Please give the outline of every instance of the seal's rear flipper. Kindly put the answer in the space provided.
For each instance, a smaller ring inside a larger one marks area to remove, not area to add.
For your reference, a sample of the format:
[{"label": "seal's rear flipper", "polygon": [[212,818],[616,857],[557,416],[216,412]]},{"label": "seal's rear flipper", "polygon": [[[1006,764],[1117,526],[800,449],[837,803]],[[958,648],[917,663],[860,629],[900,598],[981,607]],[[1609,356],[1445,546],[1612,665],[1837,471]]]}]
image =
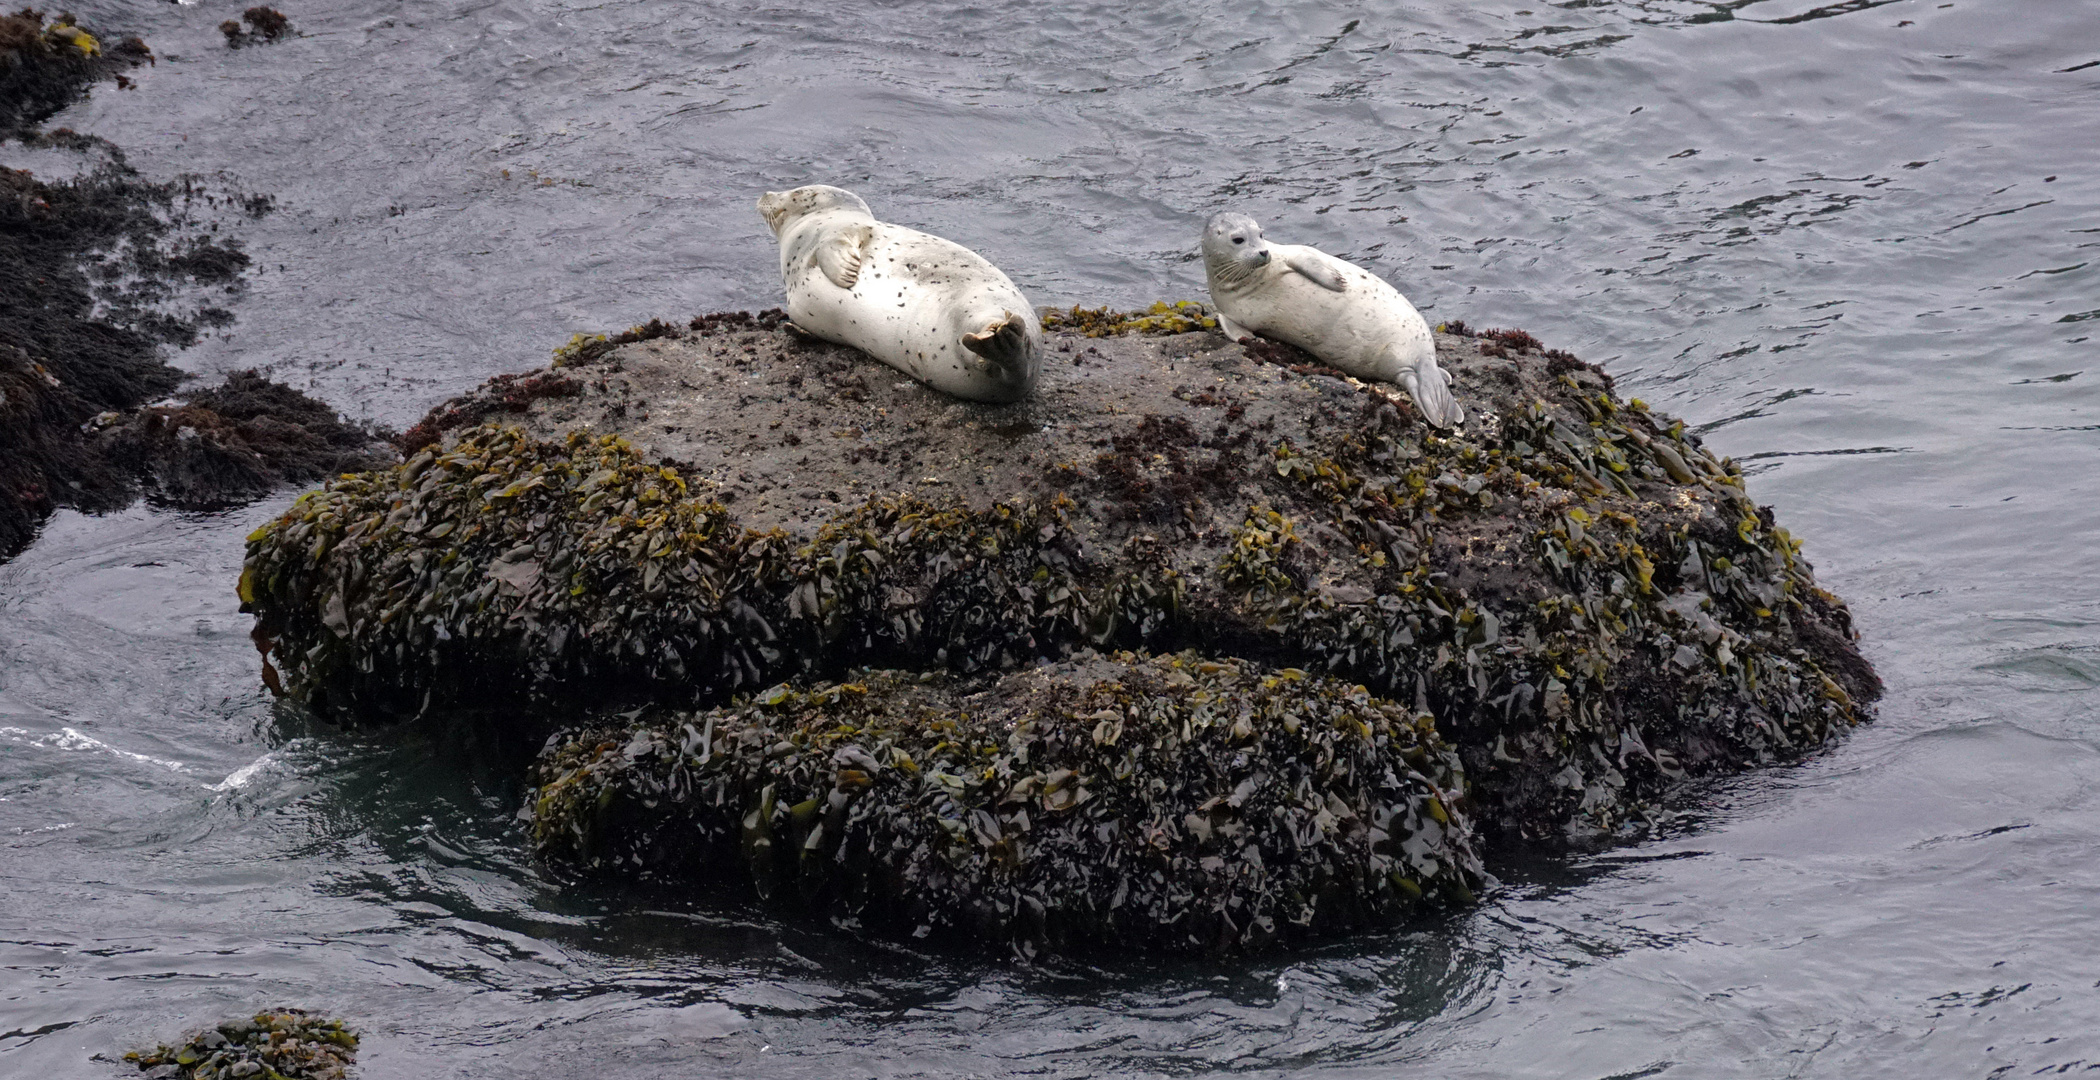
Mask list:
[{"label": "seal's rear flipper", "polygon": [[989,324],[982,332],[963,334],[961,341],[965,348],[992,363],[1011,366],[1019,365],[1025,358],[1028,344],[1026,320],[1004,310],[1001,318]]},{"label": "seal's rear flipper", "polygon": [[1401,371],[1399,380],[1429,423],[1440,428],[1454,427],[1464,422],[1464,414],[1450,390],[1450,376],[1435,363],[1434,356],[1426,357],[1417,367]]},{"label": "seal's rear flipper", "polygon": [[874,233],[872,225],[858,223],[841,227],[832,235],[819,244],[814,254],[816,264],[825,277],[841,289],[852,290],[861,269],[863,254]]}]

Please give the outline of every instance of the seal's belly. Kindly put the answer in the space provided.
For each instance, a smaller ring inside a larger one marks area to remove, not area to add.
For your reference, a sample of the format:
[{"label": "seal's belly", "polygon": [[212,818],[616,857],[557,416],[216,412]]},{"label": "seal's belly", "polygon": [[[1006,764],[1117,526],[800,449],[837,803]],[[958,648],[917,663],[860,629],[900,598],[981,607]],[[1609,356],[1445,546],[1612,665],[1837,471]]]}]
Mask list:
[{"label": "seal's belly", "polygon": [[1347,291],[1336,293],[1294,274],[1275,278],[1259,294],[1261,312],[1254,320],[1236,320],[1266,336],[1300,347],[1324,362],[1361,378],[1392,380],[1402,357],[1412,355],[1418,337],[1425,337],[1420,317],[1390,285],[1360,269],[1349,267]]}]

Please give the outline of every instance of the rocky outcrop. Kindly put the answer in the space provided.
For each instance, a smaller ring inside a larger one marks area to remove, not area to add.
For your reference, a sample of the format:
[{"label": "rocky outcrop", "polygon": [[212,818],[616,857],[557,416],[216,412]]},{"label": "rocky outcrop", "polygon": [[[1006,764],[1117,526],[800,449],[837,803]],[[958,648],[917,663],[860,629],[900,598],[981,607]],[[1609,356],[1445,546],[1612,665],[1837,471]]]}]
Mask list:
[{"label": "rocky outcrop", "polygon": [[[722,763],[675,732],[716,720],[759,731],[764,695],[920,685],[859,669],[931,673],[954,704],[881,704],[892,745],[917,762],[924,737],[899,735],[942,709],[1063,725],[1016,674],[1060,663],[1151,665],[1164,653],[1255,674],[1300,670],[1364,693],[1356,718],[1433,715],[1434,738],[1458,753],[1453,807],[1490,841],[1606,837],[1631,826],[1680,778],[1789,759],[1858,721],[1880,687],[1856,649],[1843,603],[1818,587],[1797,543],[1681,425],[1614,395],[1608,375],[1517,332],[1439,333],[1439,353],[1471,418],[1448,435],[1423,425],[1403,395],[1348,380],[1281,346],[1241,346],[1153,311],[1143,334],[1112,318],[1053,320],[1043,386],[1027,403],[992,407],[947,400],[848,350],[793,338],[776,316],[721,316],[572,343],[550,370],[507,379],[433,412],[423,446],[402,467],[335,480],[254,536],[240,588],[282,691],[345,722],[368,723],[430,710],[499,708],[522,739],[594,715],[585,732],[549,746],[541,796],[637,746],[636,756],[540,833],[543,855],[572,870],[619,873],[724,864],[729,825],[659,794],[696,756],[739,779],[707,781],[740,823],[788,773],[759,760]],[[1237,790],[1230,769],[1173,777],[1157,803],[1120,802],[1097,857],[1134,857],[1151,806],[1185,832],[1192,809]],[[828,743],[788,723],[764,751],[796,758],[798,807],[837,779]],[[1268,869],[1289,876],[1315,834],[1279,825],[1251,843]],[[1339,791],[1317,838],[1390,813]],[[1067,904],[1034,924],[1093,927],[1082,939],[1167,941],[1102,926]],[[967,828],[970,813],[1004,814],[1005,788],[928,813]],[[615,723],[606,710],[645,703],[704,711]],[[1240,733],[1200,752],[1213,758],[1269,736]],[[1392,830],[1348,858],[1394,857]],[[1092,666],[1071,688],[1132,681]],[[883,910],[922,912],[894,880]],[[1090,777],[1113,769],[1076,758],[1057,767]],[[1176,690],[1139,693],[1166,711]],[[1293,806],[1325,805],[1316,783]],[[926,809],[927,789],[896,801]]]}]

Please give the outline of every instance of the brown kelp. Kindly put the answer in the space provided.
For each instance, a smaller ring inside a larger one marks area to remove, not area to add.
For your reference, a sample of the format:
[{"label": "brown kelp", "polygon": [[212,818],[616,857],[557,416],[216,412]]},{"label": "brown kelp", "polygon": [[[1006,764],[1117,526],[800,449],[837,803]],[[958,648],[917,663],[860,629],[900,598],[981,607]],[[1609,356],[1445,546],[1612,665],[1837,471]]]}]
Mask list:
[{"label": "brown kelp", "polygon": [[921,936],[958,931],[1032,950],[1107,945],[1175,951],[1253,950],[1280,941],[1388,924],[1428,902],[1469,902],[1482,877],[1464,808],[1463,770],[1429,718],[1340,680],[1194,654],[1152,657],[1088,654],[984,683],[898,671],[862,671],[849,682],[769,689],[726,707],[592,726],[554,743],[535,768],[533,836],[541,857],[570,870],[670,879],[747,877],[762,896],[861,925],[898,928]]}]

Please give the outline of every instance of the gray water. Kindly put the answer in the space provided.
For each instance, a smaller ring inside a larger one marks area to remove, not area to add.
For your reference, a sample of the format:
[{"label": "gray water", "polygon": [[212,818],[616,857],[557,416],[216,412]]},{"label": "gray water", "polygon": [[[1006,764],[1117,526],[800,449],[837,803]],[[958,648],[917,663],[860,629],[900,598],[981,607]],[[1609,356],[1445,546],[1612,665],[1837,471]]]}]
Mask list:
[{"label": "gray water", "polygon": [[202,375],[260,364],[350,413],[399,426],[489,375],[536,365],[572,333],[778,301],[773,248],[751,204],[761,190],[820,180],[856,189],[885,217],[968,242],[1001,263],[1038,303],[1134,304],[1203,294],[1196,225],[1220,206],[1249,210],[1281,241],[1313,244],[1375,268],[1437,319],[1523,328],[1610,368],[1624,391],[1698,424],[1805,543],[1825,585],[1849,599],[1890,692],[1878,721],[1802,765],[1706,786],[1666,835],[1600,855],[1509,865],[1480,909],[1401,932],[1258,961],[1117,960],[1039,965],[873,941],[678,896],[556,890],[523,857],[512,768],[410,732],[347,737],[272,712],[232,592],[244,536],[291,497],[225,515],[63,513],[0,576],[0,1076],[117,1076],[92,1059],[269,1003],[343,1014],[366,1031],[363,1076],[1022,1076],[1272,1074],[1483,1077],[1987,1077],[2100,1070],[2100,202],[2100,6],[2085,0],[1629,0],[1111,4],[289,2],[299,39],[231,52],[214,29],[242,4],[99,0],[76,6],[85,23],[143,32],[161,56],[132,93],[104,88],[54,121],[116,141],[150,175],[221,171],[280,207],[238,233],[257,263],[237,324],[177,359]]}]

